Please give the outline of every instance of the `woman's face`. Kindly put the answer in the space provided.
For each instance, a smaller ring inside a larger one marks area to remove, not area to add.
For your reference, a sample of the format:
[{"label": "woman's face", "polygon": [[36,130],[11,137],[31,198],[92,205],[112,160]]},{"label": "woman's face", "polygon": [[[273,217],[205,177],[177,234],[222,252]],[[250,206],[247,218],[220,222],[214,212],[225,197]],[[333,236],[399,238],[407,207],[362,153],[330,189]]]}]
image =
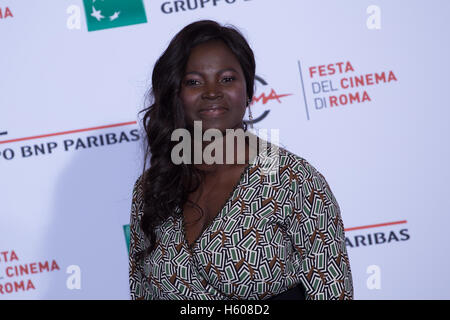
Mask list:
[{"label": "woman's face", "polygon": [[211,41],[199,45],[193,48],[189,57],[181,84],[180,97],[183,105],[187,127],[192,128],[195,120],[202,121],[202,131],[206,130],[210,128],[216,128],[225,134],[225,129],[233,129],[242,128],[247,99],[245,78],[239,62],[230,49],[221,41]]}]

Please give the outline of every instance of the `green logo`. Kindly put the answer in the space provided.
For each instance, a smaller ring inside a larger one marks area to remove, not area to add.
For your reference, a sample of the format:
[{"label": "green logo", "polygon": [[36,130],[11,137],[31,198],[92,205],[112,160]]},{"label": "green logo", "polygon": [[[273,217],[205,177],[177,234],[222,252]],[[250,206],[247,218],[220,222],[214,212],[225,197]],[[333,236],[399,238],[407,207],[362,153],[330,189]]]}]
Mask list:
[{"label": "green logo", "polygon": [[88,31],[94,31],[98,30],[124,26],[138,24],[147,22],[145,10],[142,0],[83,0],[85,11]]},{"label": "green logo", "polygon": [[130,244],[130,228],[129,224],[127,225],[123,225],[123,229],[126,243],[128,251],[129,254]]}]

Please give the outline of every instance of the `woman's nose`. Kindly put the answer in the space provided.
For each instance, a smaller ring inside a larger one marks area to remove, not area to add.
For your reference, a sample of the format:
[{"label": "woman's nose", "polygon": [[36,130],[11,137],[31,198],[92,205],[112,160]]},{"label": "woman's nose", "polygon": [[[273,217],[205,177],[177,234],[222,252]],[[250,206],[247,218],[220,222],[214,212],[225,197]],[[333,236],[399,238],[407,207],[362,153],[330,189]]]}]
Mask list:
[{"label": "woman's nose", "polygon": [[222,92],[220,89],[219,85],[215,83],[210,83],[205,86],[205,90],[202,96],[205,99],[214,99],[219,98],[223,96]]}]

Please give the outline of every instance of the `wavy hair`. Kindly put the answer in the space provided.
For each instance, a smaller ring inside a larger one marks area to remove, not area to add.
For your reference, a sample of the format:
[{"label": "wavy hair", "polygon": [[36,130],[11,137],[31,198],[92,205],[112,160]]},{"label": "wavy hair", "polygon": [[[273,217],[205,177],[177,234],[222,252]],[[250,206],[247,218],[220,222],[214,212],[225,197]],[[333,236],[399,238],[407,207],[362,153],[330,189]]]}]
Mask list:
[{"label": "wavy hair", "polygon": [[[181,213],[177,208],[181,208],[188,199],[188,195],[200,186],[202,179],[201,173],[192,165],[182,163],[175,165],[171,160],[171,150],[177,142],[171,141],[171,134],[176,129],[186,127],[183,107],[179,95],[182,80],[190,53],[195,46],[209,41],[220,40],[224,42],[234,54],[240,63],[246,80],[246,90],[248,97],[252,98],[254,93],[255,61],[253,52],[246,40],[239,30],[233,26],[223,26],[213,20],[202,20],[187,25],[172,39],[167,48],[155,63],[152,75],[152,86],[145,95],[151,101],[150,105],[138,113],[144,113],[142,122],[145,131],[144,144],[144,166],[141,178],[144,202],[141,223],[141,227],[149,242],[148,248],[141,253],[149,254],[156,246],[156,239],[155,228],[169,217]],[[146,172],[146,165],[148,157],[151,157],[149,168]]]}]

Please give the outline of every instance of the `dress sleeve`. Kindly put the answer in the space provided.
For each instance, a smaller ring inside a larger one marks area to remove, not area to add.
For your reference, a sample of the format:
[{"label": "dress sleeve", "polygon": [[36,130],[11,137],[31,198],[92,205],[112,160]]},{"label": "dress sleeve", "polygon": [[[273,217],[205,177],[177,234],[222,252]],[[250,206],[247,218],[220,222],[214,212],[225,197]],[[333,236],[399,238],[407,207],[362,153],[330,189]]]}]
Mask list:
[{"label": "dress sleeve", "polygon": [[287,233],[294,246],[293,264],[300,277],[305,290],[307,300],[324,299],[328,300],[335,299],[353,299],[353,283],[349,261],[345,243],[344,227],[339,206],[325,178],[316,169],[303,159],[300,171],[293,174],[294,178],[291,183],[291,187],[294,194],[292,199],[292,214],[288,215],[286,221]]},{"label": "dress sleeve", "polygon": [[141,183],[141,176],[134,185],[132,195],[131,213],[130,222],[130,237],[129,260],[129,276],[130,294],[132,300],[149,300],[151,297],[148,288],[148,283],[144,274],[143,262],[137,255],[146,248],[146,238],[140,226],[140,222],[143,212],[143,197]]}]

